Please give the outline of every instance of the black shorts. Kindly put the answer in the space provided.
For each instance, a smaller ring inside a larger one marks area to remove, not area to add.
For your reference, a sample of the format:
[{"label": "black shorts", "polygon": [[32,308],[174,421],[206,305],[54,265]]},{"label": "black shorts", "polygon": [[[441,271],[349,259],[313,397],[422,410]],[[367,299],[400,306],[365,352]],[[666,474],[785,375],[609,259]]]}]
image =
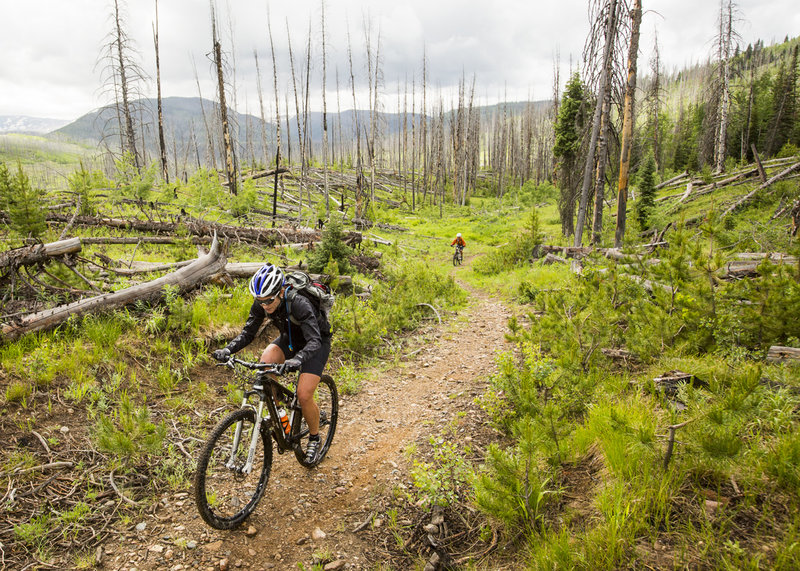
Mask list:
[{"label": "black shorts", "polygon": [[[300,373],[308,373],[320,376],[328,360],[331,348],[331,337],[321,337],[321,347],[303,362],[300,369]],[[288,337],[282,334],[270,343],[275,344],[282,350],[286,359],[294,357],[298,351],[290,351],[288,345]]]}]

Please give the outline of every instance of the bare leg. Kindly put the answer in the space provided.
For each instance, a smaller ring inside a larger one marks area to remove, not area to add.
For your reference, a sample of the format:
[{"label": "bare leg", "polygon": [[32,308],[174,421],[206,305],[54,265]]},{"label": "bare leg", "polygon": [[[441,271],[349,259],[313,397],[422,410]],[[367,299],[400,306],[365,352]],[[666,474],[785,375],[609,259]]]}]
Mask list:
[{"label": "bare leg", "polygon": [[260,359],[261,363],[268,363],[281,364],[285,362],[285,356],[282,350],[278,345],[274,344],[270,344],[263,352]]},{"label": "bare leg", "polygon": [[[275,344],[270,344],[263,352],[260,361],[264,363],[270,363],[281,364],[285,362],[285,356],[281,348]],[[279,401],[277,393],[273,385],[272,393],[273,399],[277,406]]]},{"label": "bare leg", "polygon": [[316,388],[320,381],[321,377],[310,373],[300,373],[298,381],[298,388],[297,393],[304,417],[309,429],[309,433],[313,435],[319,433],[319,419],[320,415],[319,408],[313,398]]},{"label": "bare leg", "polygon": [[[314,393],[320,381],[320,376],[314,375],[310,373],[300,373],[298,381],[298,386],[297,395],[301,406],[302,412],[308,426],[310,434],[318,434],[319,430],[319,419],[320,415],[318,406],[314,400]],[[285,363],[285,355],[279,346],[275,344],[270,344],[263,352],[260,361],[266,363]]]}]

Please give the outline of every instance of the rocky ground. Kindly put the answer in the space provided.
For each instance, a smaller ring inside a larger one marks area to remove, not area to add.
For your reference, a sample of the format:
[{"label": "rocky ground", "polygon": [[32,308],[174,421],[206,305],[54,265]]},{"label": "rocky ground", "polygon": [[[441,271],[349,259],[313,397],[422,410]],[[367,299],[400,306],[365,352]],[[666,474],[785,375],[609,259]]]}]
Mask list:
[{"label": "rocky ground", "polygon": [[130,530],[99,547],[100,568],[129,571],[151,569],[185,570],[254,569],[379,569],[436,568],[439,557],[431,546],[438,534],[475,538],[468,546],[462,541],[459,547],[474,557],[490,551],[494,562],[481,564],[487,568],[512,568],[514,564],[503,560],[491,538],[476,538],[477,529],[466,529],[478,515],[464,512],[467,517],[416,505],[407,498],[412,485],[409,472],[415,458],[432,451],[431,437],[457,438],[478,459],[492,435],[476,399],[485,389],[489,375],[495,371],[495,354],[507,347],[504,338],[509,312],[499,301],[473,290],[471,304],[442,326],[435,320],[415,336],[395,365],[371,372],[358,394],[342,396],[337,431],[327,458],[314,470],[306,470],[297,463],[292,454],[275,455],[272,475],[264,498],[248,521],[238,530],[223,532],[208,528],[197,515],[190,489],[163,497],[155,510],[130,524]]}]

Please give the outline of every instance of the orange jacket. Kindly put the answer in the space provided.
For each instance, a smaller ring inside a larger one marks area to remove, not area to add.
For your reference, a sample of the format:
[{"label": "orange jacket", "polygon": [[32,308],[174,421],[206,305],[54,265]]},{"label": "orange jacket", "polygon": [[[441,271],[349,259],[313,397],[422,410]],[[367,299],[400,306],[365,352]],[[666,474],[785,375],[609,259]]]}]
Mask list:
[{"label": "orange jacket", "polygon": [[463,247],[465,246],[465,242],[463,238],[464,237],[456,237],[451,244],[451,246],[458,244],[459,246]]}]

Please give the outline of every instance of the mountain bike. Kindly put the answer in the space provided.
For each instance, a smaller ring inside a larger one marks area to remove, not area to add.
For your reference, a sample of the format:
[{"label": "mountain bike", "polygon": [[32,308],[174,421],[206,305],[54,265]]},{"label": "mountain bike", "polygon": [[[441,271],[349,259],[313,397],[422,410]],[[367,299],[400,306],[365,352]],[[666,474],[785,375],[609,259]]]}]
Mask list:
[{"label": "mountain bike", "polygon": [[[230,357],[222,366],[228,366],[243,382],[243,395],[241,407],[229,413],[213,428],[199,456],[193,486],[196,505],[203,520],[213,528],[224,530],[236,528],[251,514],[264,494],[270,475],[273,458],[272,439],[279,453],[293,451],[298,462],[306,468],[313,468],[326,456],[335,432],[338,414],[338,394],[333,378],[323,374],[314,397],[320,409],[320,447],[315,461],[309,464],[305,460],[305,451],[309,434],[297,396],[296,383],[283,373],[283,365],[249,362]],[[285,408],[289,417],[282,422],[278,412]],[[252,389],[244,390],[251,382]]]},{"label": "mountain bike", "polygon": [[456,266],[460,265],[463,261],[463,246],[455,245],[455,250],[453,256],[453,265]]}]

